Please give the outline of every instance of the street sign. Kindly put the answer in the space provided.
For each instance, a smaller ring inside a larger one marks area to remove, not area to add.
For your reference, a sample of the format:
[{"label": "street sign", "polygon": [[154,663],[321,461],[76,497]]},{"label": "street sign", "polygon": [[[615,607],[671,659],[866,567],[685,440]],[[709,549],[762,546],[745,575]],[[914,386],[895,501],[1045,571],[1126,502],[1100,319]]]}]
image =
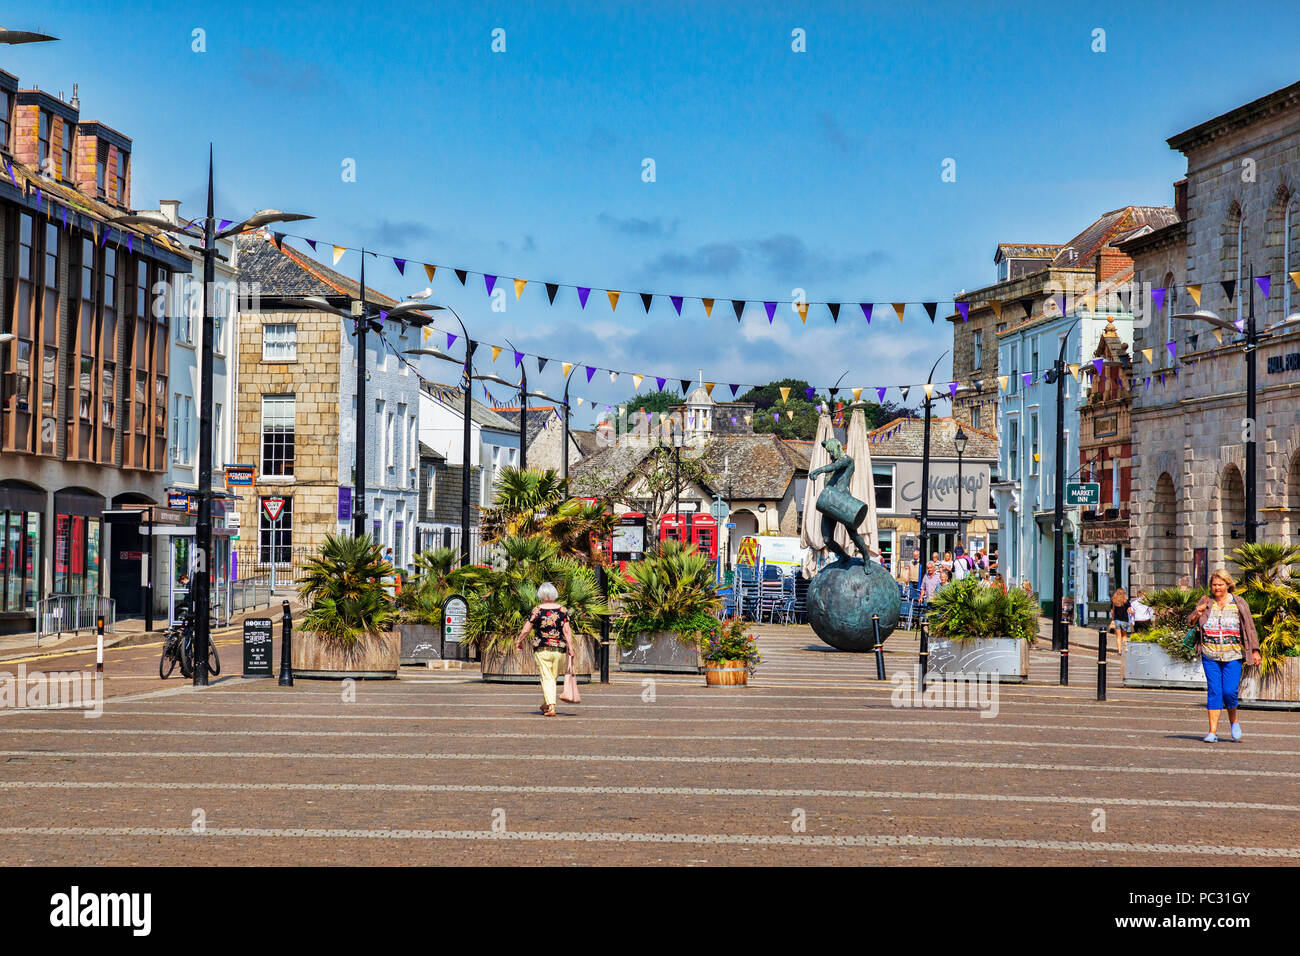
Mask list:
[{"label": "street sign", "polygon": [[263,498],[263,509],[268,519],[273,522],[277,521],[285,505],[285,499],[278,497]]},{"label": "street sign", "polygon": [[272,676],[273,621],[268,618],[251,618],[245,620],[243,624],[243,678],[268,678]]},{"label": "street sign", "polygon": [[[459,659],[459,645],[464,632],[467,615],[467,603],[465,597],[458,595],[452,595],[444,602],[442,610],[443,624],[443,659]],[[457,647],[449,653],[449,649],[453,644]]]},{"label": "street sign", "polygon": [[1100,502],[1100,482],[1068,482],[1065,488],[1065,505],[1070,507],[1077,506],[1097,506]]},{"label": "street sign", "polygon": [[251,488],[254,484],[254,465],[227,465],[225,471],[226,487],[242,486]]},{"label": "street sign", "polygon": [[730,522],[725,524],[725,527],[728,529],[734,530],[736,527],[735,523],[730,523]]},{"label": "street sign", "polygon": [[[170,509],[190,512],[192,505],[192,498],[190,494],[186,492],[168,492],[167,507]],[[195,501],[193,505],[196,511],[197,502]]]},{"label": "street sign", "polygon": [[730,509],[726,503],[721,501],[715,501],[710,507],[709,512],[719,523],[723,522],[729,517]]}]

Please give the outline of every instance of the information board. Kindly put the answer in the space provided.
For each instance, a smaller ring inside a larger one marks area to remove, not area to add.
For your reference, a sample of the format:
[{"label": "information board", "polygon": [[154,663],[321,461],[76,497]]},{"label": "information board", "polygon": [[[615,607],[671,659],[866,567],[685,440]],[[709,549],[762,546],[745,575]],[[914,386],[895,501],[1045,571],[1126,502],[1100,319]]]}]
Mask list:
[{"label": "information board", "polygon": [[458,595],[453,595],[445,600],[442,608],[443,630],[443,658],[448,659],[459,659],[461,655],[460,643],[464,634],[467,615],[467,603],[465,597]]},{"label": "information board", "polygon": [[273,638],[273,621],[268,618],[251,618],[245,620],[243,624],[243,678],[272,678]]}]

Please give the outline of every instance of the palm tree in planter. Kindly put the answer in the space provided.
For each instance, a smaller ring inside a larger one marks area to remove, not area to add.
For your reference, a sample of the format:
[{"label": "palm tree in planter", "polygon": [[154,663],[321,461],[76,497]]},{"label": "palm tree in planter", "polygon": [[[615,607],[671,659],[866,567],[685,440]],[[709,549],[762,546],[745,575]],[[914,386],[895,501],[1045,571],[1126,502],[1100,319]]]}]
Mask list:
[{"label": "palm tree in planter", "polygon": [[1243,667],[1242,701],[1300,702],[1300,574],[1296,573],[1295,565],[1300,562],[1300,547],[1268,543],[1243,545],[1229,556],[1242,573],[1236,589],[1251,608],[1260,642],[1261,662],[1257,669],[1248,663]]},{"label": "palm tree in planter", "polygon": [[601,563],[593,542],[609,538],[617,519],[603,504],[569,497],[566,483],[552,470],[505,468],[495,483],[493,506],[482,511],[482,526],[485,543],[500,543],[505,537],[541,535],[556,541],[561,556],[573,557],[591,566]]},{"label": "palm tree in planter", "polygon": [[293,642],[293,667],[297,677],[354,678],[396,677],[399,664],[399,640],[393,629],[399,613],[388,589],[394,577],[394,568],[383,556],[379,545],[367,534],[359,537],[328,535],[317,554],[306,563],[297,591],[308,607],[298,639]]},{"label": "palm tree in planter", "polygon": [[[443,621],[443,605],[450,596],[459,595],[466,597],[485,581],[487,569],[474,565],[460,566],[459,552],[451,548],[435,548],[418,553],[415,557],[416,575],[397,597],[396,602],[400,616],[400,629],[403,660],[413,659],[414,649],[424,644],[440,645]],[[459,648],[448,648],[449,654],[459,657]]]},{"label": "palm tree in planter", "polygon": [[664,541],[658,551],[628,566],[629,582],[616,584],[620,612],[614,627],[619,648],[621,669],[637,671],[683,671],[695,674],[699,668],[700,641],[716,632],[722,603],[714,584],[714,566],[706,557],[674,541]]},{"label": "palm tree in planter", "polygon": [[598,633],[600,617],[609,613],[608,606],[598,586],[594,570],[573,559],[561,555],[557,544],[542,536],[507,536],[499,542],[504,564],[502,569],[481,569],[484,576],[469,596],[465,641],[478,649],[484,681],[531,682],[539,678],[531,647],[518,651],[514,644],[530,612],[537,603],[537,591],[541,584],[550,580],[558,589],[560,602],[567,607],[576,646],[574,668],[579,680],[589,682],[594,658],[593,637]]},{"label": "palm tree in planter", "polygon": [[932,637],[929,648],[929,674],[942,678],[971,675],[982,675],[1005,681],[1024,681],[1028,675],[1028,648],[1038,637],[1038,605],[1033,595],[1019,588],[1006,591],[982,585],[973,575],[943,586],[931,597],[926,622]]},{"label": "palm tree in planter", "polygon": [[1210,592],[1204,588],[1185,589],[1177,587],[1169,587],[1150,592],[1144,601],[1153,611],[1151,626],[1144,631],[1136,631],[1127,639],[1125,655],[1122,659],[1124,685],[1136,687],[1176,687],[1203,688],[1205,684],[1204,673],[1193,644],[1187,643],[1188,619],[1201,598]]}]

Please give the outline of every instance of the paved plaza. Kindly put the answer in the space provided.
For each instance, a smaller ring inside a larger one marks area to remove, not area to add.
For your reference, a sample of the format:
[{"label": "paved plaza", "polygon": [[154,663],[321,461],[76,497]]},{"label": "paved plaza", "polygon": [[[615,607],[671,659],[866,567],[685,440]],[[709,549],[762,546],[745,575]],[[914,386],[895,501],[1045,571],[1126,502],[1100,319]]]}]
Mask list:
[{"label": "paved plaza", "polygon": [[[1244,741],[1205,745],[1203,703],[1196,692],[1111,690],[1108,703],[1095,702],[1095,652],[1075,654],[1070,688],[1054,686],[1057,658],[1048,651],[1034,651],[1034,684],[1000,687],[995,718],[977,709],[896,707],[891,703],[911,682],[876,681],[874,658],[826,650],[807,628],[759,627],[764,663],[748,688],[706,688],[701,677],[613,673],[611,684],[583,686],[581,705],[560,705],[560,719],[537,717],[537,687],[482,684],[477,673],[404,668],[400,681],[356,683],[353,702],[339,683],[301,680],[292,689],[237,677],[239,644],[230,634],[220,640],[225,672],[206,691],[156,677],[157,645],[114,648],[106,656],[107,704],[97,720],[72,711],[7,710],[0,714],[0,865],[76,864],[827,864],[1179,865],[1276,864],[1300,860],[1299,713],[1244,711]],[[91,669],[90,655],[70,654],[0,663],[0,671]],[[902,632],[888,640],[887,672],[910,675],[916,659],[916,639]]]}]

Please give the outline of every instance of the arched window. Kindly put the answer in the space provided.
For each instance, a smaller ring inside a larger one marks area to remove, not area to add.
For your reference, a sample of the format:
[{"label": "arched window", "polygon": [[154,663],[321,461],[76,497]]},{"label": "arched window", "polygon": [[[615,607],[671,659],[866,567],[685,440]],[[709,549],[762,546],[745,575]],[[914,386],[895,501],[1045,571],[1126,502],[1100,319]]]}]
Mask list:
[{"label": "arched window", "polygon": [[1177,292],[1174,275],[1171,271],[1165,275],[1162,285],[1166,290],[1165,319],[1165,337],[1158,345],[1163,348],[1164,343],[1173,340],[1175,336],[1175,329],[1173,317],[1176,311],[1176,300]]},{"label": "arched window", "polygon": [[1225,223],[1221,259],[1222,279],[1235,281],[1234,295],[1236,310],[1235,318],[1239,320],[1245,317],[1242,305],[1242,276],[1245,267],[1243,263],[1246,252],[1247,236],[1245,218],[1241,207],[1235,200],[1231,206]]}]

